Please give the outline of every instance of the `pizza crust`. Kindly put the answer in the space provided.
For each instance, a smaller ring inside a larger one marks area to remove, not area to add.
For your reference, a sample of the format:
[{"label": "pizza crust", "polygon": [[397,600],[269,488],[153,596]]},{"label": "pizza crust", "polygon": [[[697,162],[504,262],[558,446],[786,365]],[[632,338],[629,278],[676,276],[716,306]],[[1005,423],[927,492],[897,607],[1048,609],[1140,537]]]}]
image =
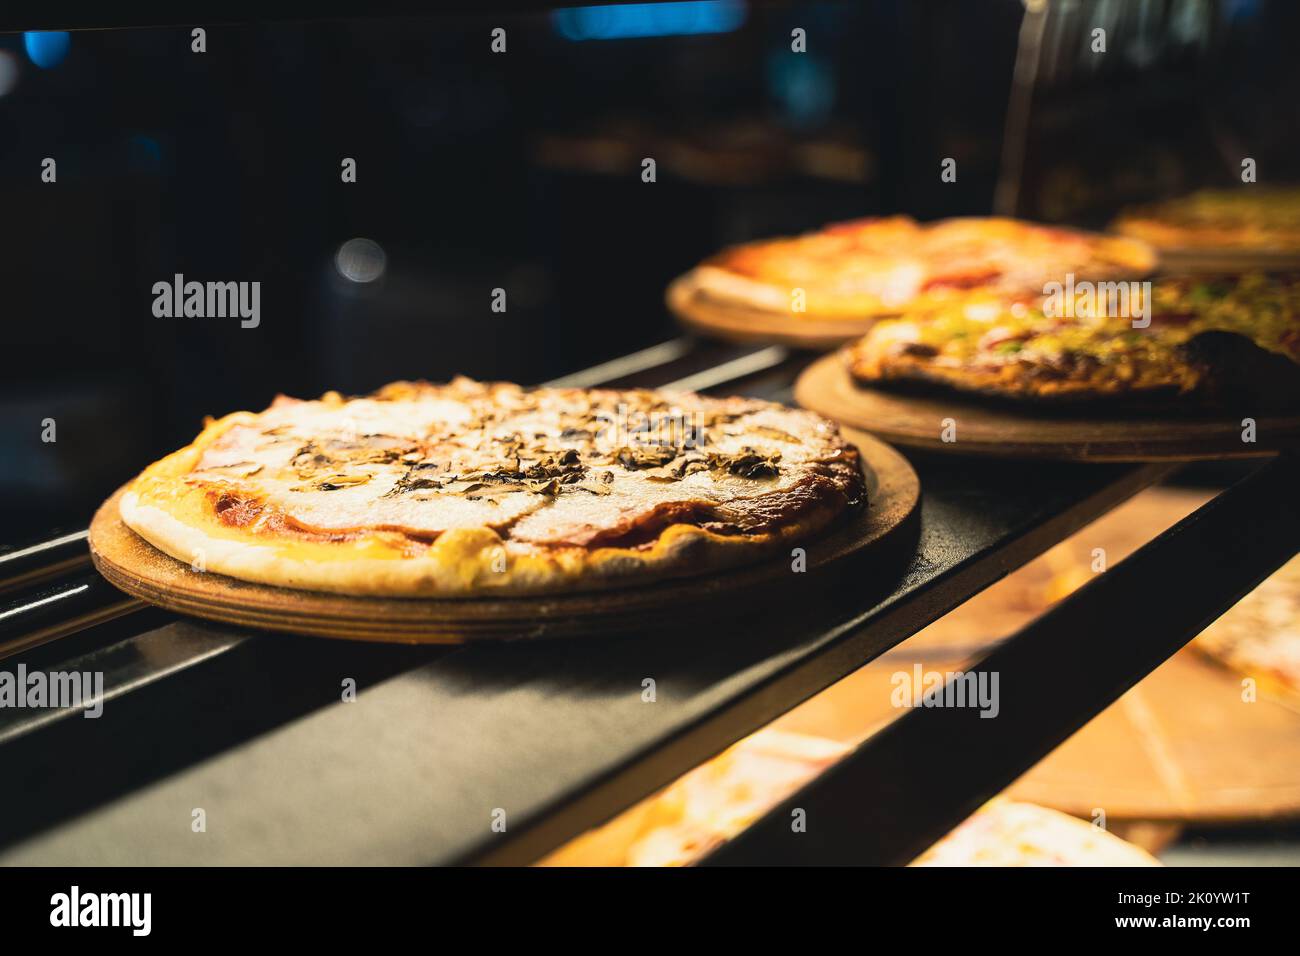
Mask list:
[{"label": "pizza crust", "polygon": [[[864,293],[848,294],[828,294],[815,288],[807,289],[793,285],[778,285],[771,282],[749,277],[712,265],[701,265],[690,273],[689,280],[699,292],[714,299],[764,311],[788,314],[796,318],[809,313],[819,318],[834,319],[850,319],[897,314],[901,304],[887,302],[879,296]],[[796,311],[794,307],[796,287],[803,292],[803,311]]]},{"label": "pizza crust", "polygon": [[[159,550],[198,569],[274,586],[370,596],[457,597],[559,593],[640,584],[677,576],[705,574],[759,560],[818,533],[837,520],[862,497],[863,481],[857,451],[840,440],[836,428],[803,412],[782,409],[780,413],[808,423],[830,457],[829,463],[813,462],[774,492],[744,499],[760,515],[771,510],[778,518],[758,527],[722,533],[684,521],[665,520],[665,526],[626,546],[582,545],[560,540],[551,545],[513,540],[510,529],[476,525],[416,534],[385,527],[338,529],[285,527],[231,526],[217,511],[224,496],[251,495],[258,487],[248,479],[208,480],[201,466],[234,440],[237,430],[258,427],[260,416],[241,411],[210,423],[193,443],[147,468],[124,493],[119,512],[125,524]],[[482,386],[462,380],[450,387],[474,392]],[[764,415],[767,403],[745,403],[742,407]],[[326,396],[324,404],[339,408],[342,397]],[[507,396],[512,402],[523,392],[516,389]],[[740,481],[727,475],[718,482]],[[564,498],[563,490],[548,506]],[[659,520],[654,507],[647,514]]]},{"label": "pizza crust", "polygon": [[885,358],[858,350],[847,353],[846,359],[851,376],[861,384],[930,387],[938,387],[994,398],[1050,404],[1085,403],[1112,399],[1149,400],[1176,396],[1182,388],[1171,375],[1168,380],[1136,384],[1100,375],[1079,374],[1054,376],[1035,375],[1013,362],[991,367],[937,366],[922,358],[904,355]]},{"label": "pizza crust", "polygon": [[604,548],[589,552],[574,548],[544,554],[507,557],[504,572],[493,566],[504,540],[488,529],[451,531],[439,538],[426,557],[404,558],[394,551],[384,556],[366,557],[365,551],[385,552],[382,543],[368,542],[358,552],[328,553],[327,547],[296,544],[263,545],[222,537],[216,530],[187,523],[160,506],[142,504],[134,491],[124,494],[119,511],[125,524],[155,547],[178,560],[242,580],[283,587],[365,596],[466,597],[496,593],[503,596],[595,590],[686,575],[703,575],[748,563],[781,551],[783,544],[805,540],[821,531],[834,515],[820,515],[772,534],[732,540],[688,525],[671,525],[649,549]]}]

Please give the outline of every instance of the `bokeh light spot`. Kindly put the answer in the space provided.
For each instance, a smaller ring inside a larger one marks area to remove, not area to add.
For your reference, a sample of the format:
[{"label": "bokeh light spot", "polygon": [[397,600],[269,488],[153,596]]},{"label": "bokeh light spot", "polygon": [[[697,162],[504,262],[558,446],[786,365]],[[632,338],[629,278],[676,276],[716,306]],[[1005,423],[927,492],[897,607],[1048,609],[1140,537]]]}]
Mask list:
[{"label": "bokeh light spot", "polygon": [[20,73],[20,64],[18,58],[8,51],[0,50],[0,98],[12,91],[17,84]]},{"label": "bokeh light spot", "polygon": [[48,69],[57,66],[65,59],[70,47],[70,34],[66,32],[30,31],[24,34],[24,43],[27,54],[34,64],[44,69]]},{"label": "bokeh light spot", "polygon": [[386,254],[379,244],[367,238],[354,238],[343,243],[338,250],[335,257],[336,268],[341,275],[351,281],[359,283],[373,282],[382,276],[386,268]]}]

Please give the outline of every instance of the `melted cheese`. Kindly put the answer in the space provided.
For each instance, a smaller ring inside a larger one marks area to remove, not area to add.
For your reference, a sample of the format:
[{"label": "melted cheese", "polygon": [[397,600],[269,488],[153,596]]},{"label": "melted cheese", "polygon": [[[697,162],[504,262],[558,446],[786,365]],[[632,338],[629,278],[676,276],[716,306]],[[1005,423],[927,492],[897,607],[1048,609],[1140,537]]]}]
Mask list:
[{"label": "melted cheese", "polygon": [[[958,218],[922,225],[904,216],[837,224],[807,235],[752,243],[727,250],[705,265],[708,270],[721,270],[779,288],[780,295],[765,303],[790,308],[790,289],[803,289],[809,312],[836,312],[851,308],[897,310],[907,307],[964,299],[971,289],[1021,293],[1040,291],[1045,281],[1073,272],[1081,278],[1104,278],[1147,273],[1155,264],[1154,254],[1145,245],[1131,240],[1001,218]],[[709,282],[725,292],[726,284]]]},{"label": "melted cheese", "polygon": [[[460,380],[448,386],[395,386],[375,397],[345,400],[333,395],[318,401],[279,400],[264,413],[232,425],[205,448],[185,480],[212,491],[219,515],[252,533],[276,528],[281,516],[303,531],[330,534],[384,529],[431,538],[452,530],[489,529],[516,542],[583,544],[612,529],[628,529],[663,509],[687,515],[791,491],[824,462],[834,460],[843,447],[832,427],[808,413],[759,402],[637,392],[532,391]],[[257,504],[241,512],[244,499]]]}]

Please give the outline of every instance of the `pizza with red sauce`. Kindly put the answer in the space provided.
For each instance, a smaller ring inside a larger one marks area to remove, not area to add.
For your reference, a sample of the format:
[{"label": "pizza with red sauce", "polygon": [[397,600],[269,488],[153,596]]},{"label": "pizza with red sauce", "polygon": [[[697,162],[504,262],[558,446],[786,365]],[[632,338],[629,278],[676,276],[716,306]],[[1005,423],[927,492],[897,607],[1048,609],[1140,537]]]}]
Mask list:
[{"label": "pizza with red sauce", "polygon": [[1078,281],[1135,278],[1151,273],[1157,263],[1154,251],[1140,240],[994,217],[957,218],[922,224],[904,215],[837,223],[805,235],[752,242],[727,249],[698,266],[689,276],[698,292],[713,299],[773,312],[824,318],[857,318],[892,315],[963,301],[970,296],[1043,294],[1045,284],[1073,274]]},{"label": "pizza with red sauce", "polygon": [[864,498],[865,481],[858,453],[833,424],[811,413],[761,401],[638,390],[531,389],[460,378],[448,384],[397,382],[367,396],[348,398],[332,392],[312,401],[280,397],[261,413],[236,412],[210,422],[191,444],[148,467],[128,488],[119,507],[124,524],[170,556],[209,571],[263,584],[364,595],[452,597],[552,593],[626,585],[718,570],[770,556],[843,520]]}]

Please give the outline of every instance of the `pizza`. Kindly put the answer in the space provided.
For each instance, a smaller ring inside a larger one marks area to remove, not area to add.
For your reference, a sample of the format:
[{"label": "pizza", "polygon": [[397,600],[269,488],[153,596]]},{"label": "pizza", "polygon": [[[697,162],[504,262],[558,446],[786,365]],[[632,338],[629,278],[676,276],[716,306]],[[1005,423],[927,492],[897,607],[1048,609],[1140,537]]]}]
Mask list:
[{"label": "pizza", "polygon": [[689,866],[748,827],[774,806],[853,750],[849,744],[822,737],[784,731],[770,726],[758,730],[605,823],[578,836],[540,861],[541,866],[627,866],[642,867]]},{"label": "pizza", "polygon": [[861,458],[835,425],[807,412],[761,401],[637,390],[533,389],[459,378],[447,384],[397,382],[361,398],[331,392],[314,401],[279,397],[261,413],[237,412],[209,422],[193,443],[148,467],[124,492],[119,508],[123,522],[155,547],[195,568],[269,585],[361,595],[452,597],[554,593],[632,584],[716,570],[758,560],[843,520],[866,497]]},{"label": "pizza", "polygon": [[1197,636],[1191,646],[1212,659],[1246,677],[1254,677],[1260,689],[1294,708],[1300,709],[1300,556],[1292,559]]},{"label": "pizza", "polygon": [[[695,865],[853,751],[850,743],[766,726],[603,825],[585,833],[541,860],[542,866],[600,866],[675,867]],[[995,797],[912,862],[910,866],[1155,866],[1159,863],[1141,848],[1082,820],[1037,805]]]},{"label": "pizza", "polygon": [[690,865],[754,823],[769,810],[850,752],[851,747],[835,740],[768,728],[762,729],[681,778],[652,799],[639,820],[639,830],[626,848],[623,865],[639,867]]},{"label": "pizza", "polygon": [[1055,810],[1024,802],[994,798],[909,865],[924,867],[996,867],[1161,866],[1159,862],[1144,850],[1092,824]]},{"label": "pizza", "polygon": [[1090,305],[1078,299],[1074,310],[1065,310],[1041,296],[1031,299],[988,297],[878,323],[845,353],[851,376],[864,386],[935,385],[968,393],[1014,399],[1064,402],[1118,399],[1140,403],[1221,406],[1244,400],[1261,409],[1289,407],[1300,401],[1300,273],[1277,274],[1254,273],[1225,277],[1171,277],[1155,280],[1147,291],[1138,283],[1127,309],[1113,310],[1098,286]]},{"label": "pizza", "polygon": [[802,236],[754,242],[727,249],[695,268],[690,278],[698,292],[715,299],[764,310],[829,318],[858,318],[894,314],[949,302],[960,302],[980,293],[1016,294],[1041,292],[1045,282],[1071,272],[1080,278],[1104,279],[1147,275],[1156,265],[1156,254],[1142,241],[1002,218],[955,218],[922,225],[906,215],[842,222]]},{"label": "pizza", "polygon": [[1274,187],[1247,185],[1226,190],[1202,190],[1186,196],[1132,208],[1121,214],[1111,227],[1119,233],[1145,241],[1163,251],[1180,252],[1224,251],[1274,253],[1300,253],[1300,186]]}]

